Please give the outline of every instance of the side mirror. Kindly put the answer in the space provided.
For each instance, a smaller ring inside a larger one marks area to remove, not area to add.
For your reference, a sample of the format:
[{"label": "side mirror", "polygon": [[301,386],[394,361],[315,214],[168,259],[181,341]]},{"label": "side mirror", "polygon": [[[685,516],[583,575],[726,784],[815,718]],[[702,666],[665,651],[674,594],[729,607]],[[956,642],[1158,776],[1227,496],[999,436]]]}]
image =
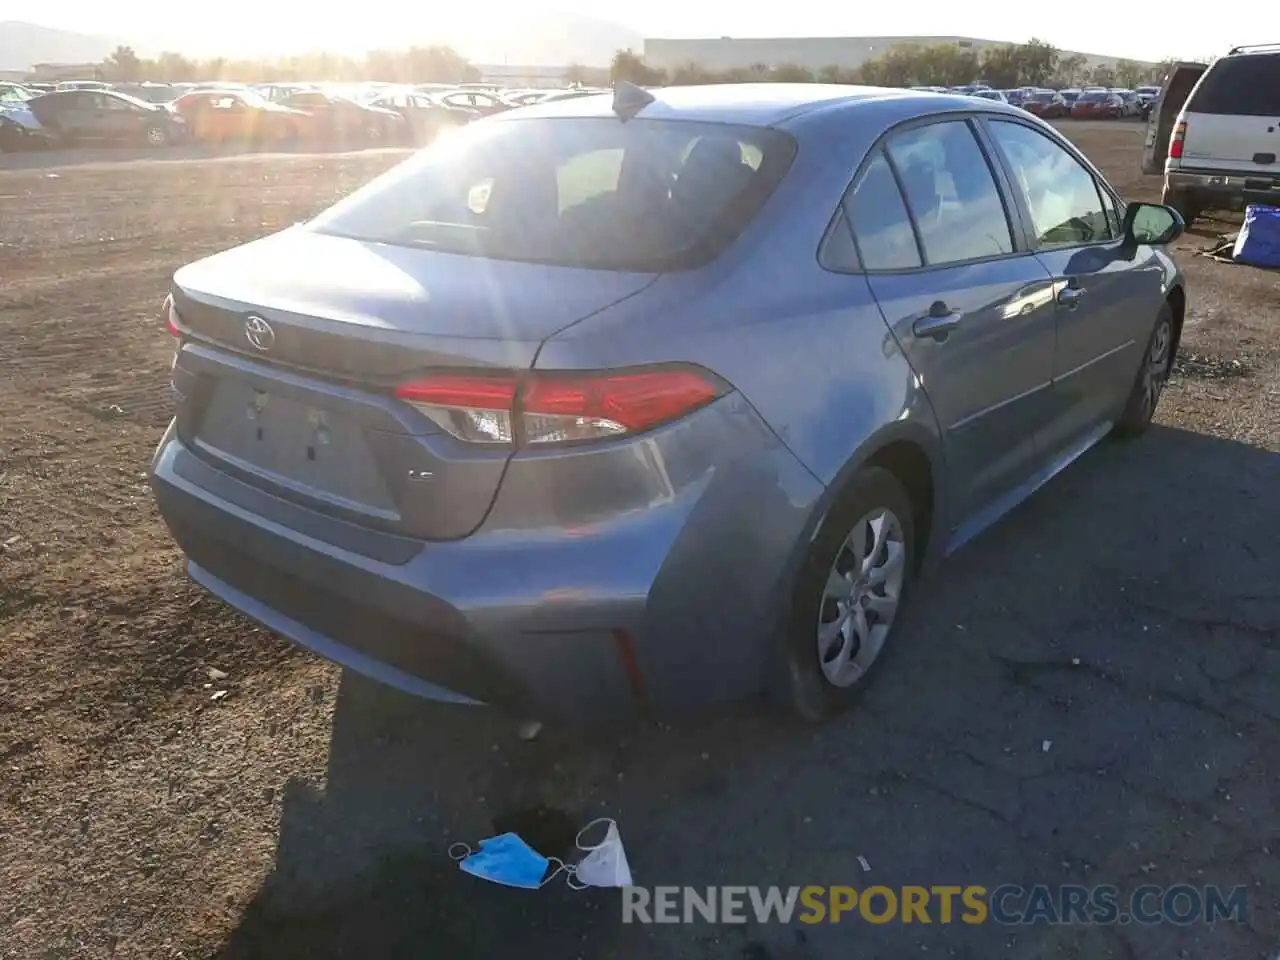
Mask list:
[{"label": "side mirror", "polygon": [[1185,222],[1179,212],[1171,207],[1159,204],[1136,202],[1127,207],[1124,220],[1124,235],[1127,245],[1167,245],[1184,233]]}]

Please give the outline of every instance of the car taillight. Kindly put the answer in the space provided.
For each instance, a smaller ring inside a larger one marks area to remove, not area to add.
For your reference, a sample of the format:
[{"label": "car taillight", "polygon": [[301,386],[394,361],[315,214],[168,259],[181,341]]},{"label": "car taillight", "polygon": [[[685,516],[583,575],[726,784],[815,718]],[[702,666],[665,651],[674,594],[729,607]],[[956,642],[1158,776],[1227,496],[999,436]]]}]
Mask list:
[{"label": "car taillight", "polygon": [[168,295],[165,300],[162,309],[163,319],[167,330],[173,337],[182,337],[182,332],[177,322],[177,312],[174,304],[172,295]]},{"label": "car taillight", "polygon": [[1188,124],[1184,121],[1179,121],[1175,126],[1170,140],[1168,156],[1171,159],[1180,159],[1183,155],[1184,143]]},{"label": "car taillight", "polygon": [[536,372],[523,377],[504,374],[439,372],[397,386],[394,395],[414,406],[451,435],[468,442],[529,445],[593,440],[640,433],[681,417],[721,396],[725,387],[710,375],[693,367],[663,367],[585,374],[569,372]]}]

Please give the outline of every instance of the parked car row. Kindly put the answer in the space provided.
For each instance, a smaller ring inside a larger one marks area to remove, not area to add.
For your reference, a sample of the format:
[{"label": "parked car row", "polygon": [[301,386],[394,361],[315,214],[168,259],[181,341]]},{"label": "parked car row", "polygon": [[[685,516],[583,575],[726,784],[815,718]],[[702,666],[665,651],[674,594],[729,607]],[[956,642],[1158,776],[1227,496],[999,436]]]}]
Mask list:
[{"label": "parked car row", "polygon": [[1047,88],[1029,87],[1000,90],[981,84],[975,84],[958,87],[921,86],[912,89],[943,93],[958,93],[983,99],[1010,103],[1045,119],[1069,117],[1085,119],[1146,119],[1160,92],[1160,87],[1147,86],[1134,89],[1093,86],[1056,90]]},{"label": "parked car row", "polygon": [[112,86],[95,80],[36,86],[0,83],[0,151],[70,146],[94,142],[136,143],[156,147],[186,141],[209,143],[246,142],[265,146],[316,143],[362,146],[427,144],[443,131],[480,118],[546,100],[585,95],[595,91],[579,88],[564,90],[501,90],[497,88],[427,84],[418,86],[383,84],[246,84],[223,82],[204,84],[123,84]]}]

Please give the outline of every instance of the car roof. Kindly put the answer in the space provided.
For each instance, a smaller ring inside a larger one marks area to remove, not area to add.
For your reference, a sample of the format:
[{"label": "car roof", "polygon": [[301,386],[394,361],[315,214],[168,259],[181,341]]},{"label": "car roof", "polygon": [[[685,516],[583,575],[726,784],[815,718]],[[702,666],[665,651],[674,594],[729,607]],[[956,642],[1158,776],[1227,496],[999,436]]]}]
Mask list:
[{"label": "car roof", "polygon": [[[638,114],[645,119],[676,119],[763,126],[778,126],[794,118],[817,111],[842,110],[872,103],[885,104],[891,112],[906,117],[919,112],[974,109],[975,98],[959,95],[906,89],[811,83],[749,83],[657,88],[648,91],[655,99]],[[558,100],[522,107],[492,119],[499,122],[511,122],[538,117],[581,118],[614,116],[611,93]],[[983,107],[1002,108],[1001,101],[982,99]]]},{"label": "car roof", "polygon": [[1280,52],[1280,43],[1262,43],[1232,47],[1225,56],[1228,57],[1234,57],[1258,55],[1274,55]]}]

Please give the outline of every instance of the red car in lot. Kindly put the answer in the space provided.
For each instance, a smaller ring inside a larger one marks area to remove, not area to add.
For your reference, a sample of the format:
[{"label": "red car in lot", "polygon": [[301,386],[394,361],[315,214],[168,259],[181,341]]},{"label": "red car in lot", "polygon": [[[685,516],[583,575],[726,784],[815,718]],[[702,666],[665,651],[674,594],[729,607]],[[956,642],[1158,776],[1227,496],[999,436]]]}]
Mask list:
[{"label": "red car in lot", "polygon": [[1019,105],[1027,112],[1044,119],[1054,119],[1066,116],[1070,113],[1070,107],[1059,93],[1052,91],[1035,91],[1025,95]]},{"label": "red car in lot", "polygon": [[1071,118],[1090,119],[1118,119],[1124,115],[1125,107],[1123,99],[1117,94],[1105,91],[1087,91],[1081,93],[1071,108],[1070,114]]}]

